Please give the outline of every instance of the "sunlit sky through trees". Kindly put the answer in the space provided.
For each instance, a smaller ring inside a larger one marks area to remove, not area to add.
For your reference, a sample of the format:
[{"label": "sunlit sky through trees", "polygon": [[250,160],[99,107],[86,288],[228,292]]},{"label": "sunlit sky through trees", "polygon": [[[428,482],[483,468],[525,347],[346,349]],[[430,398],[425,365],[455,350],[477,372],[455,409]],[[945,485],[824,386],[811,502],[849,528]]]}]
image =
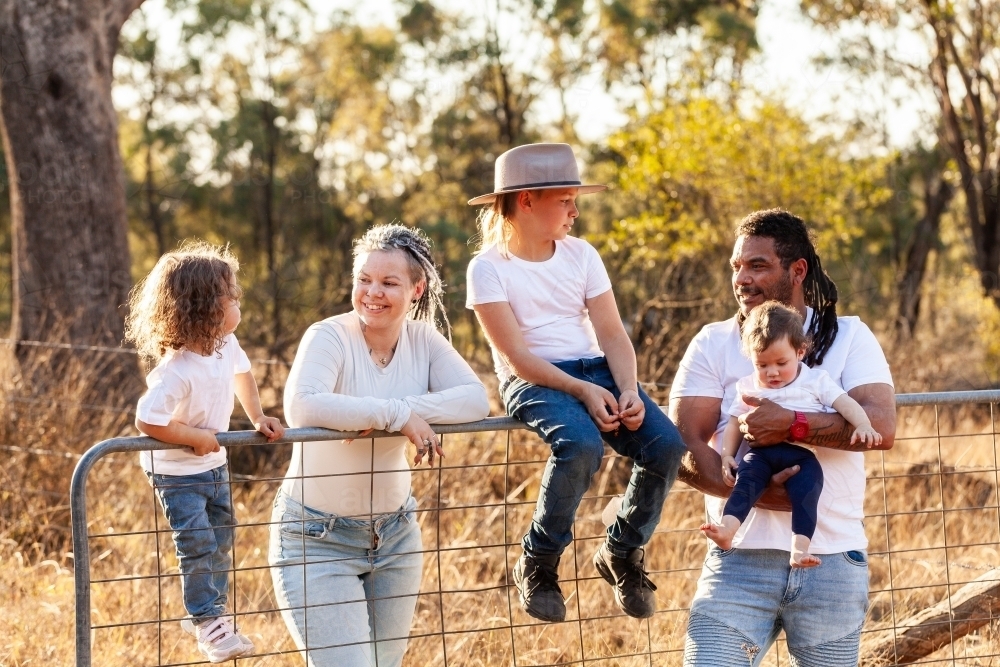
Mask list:
[{"label": "sunlit sky through trees", "polygon": [[[760,50],[744,68],[744,80],[750,88],[776,100],[782,100],[821,130],[836,134],[860,115],[881,129],[885,140],[857,148],[864,153],[883,153],[888,149],[912,145],[916,140],[933,141],[933,127],[928,125],[927,116],[937,108],[931,91],[911,88],[897,79],[888,84],[878,77],[862,80],[856,71],[813,64],[816,58],[836,55],[838,39],[850,33],[843,30],[836,36],[813,25],[802,14],[797,0],[762,0],[756,26]],[[577,117],[576,130],[581,140],[599,142],[628,121],[622,103],[641,99],[640,92],[617,88],[607,91],[600,71],[594,71],[579,79],[568,91],[567,106]],[[359,24],[396,26],[402,8],[391,0],[308,0],[312,16],[298,31],[325,29],[335,13],[342,12]],[[166,10],[164,0],[147,0],[141,8],[160,36],[161,58],[181,57],[179,50],[170,46],[180,44],[181,20]],[[520,59],[514,66],[529,69],[537,52],[530,33],[523,31],[520,19],[505,10],[501,1],[497,32]],[[910,57],[911,64],[926,65],[927,49],[922,36],[904,26],[896,34],[883,34],[884,44],[894,43],[896,52]],[[497,1],[438,0],[435,4],[448,11],[467,16],[473,22],[497,17]],[[559,115],[554,101],[532,105],[533,120],[542,127]],[[114,96],[120,109],[128,109],[135,97],[125,86],[118,86]],[[446,98],[450,82],[440,81],[438,86]],[[231,45],[237,49],[259,47],[250,42]],[[130,35],[130,25],[126,24],[124,35]]]}]

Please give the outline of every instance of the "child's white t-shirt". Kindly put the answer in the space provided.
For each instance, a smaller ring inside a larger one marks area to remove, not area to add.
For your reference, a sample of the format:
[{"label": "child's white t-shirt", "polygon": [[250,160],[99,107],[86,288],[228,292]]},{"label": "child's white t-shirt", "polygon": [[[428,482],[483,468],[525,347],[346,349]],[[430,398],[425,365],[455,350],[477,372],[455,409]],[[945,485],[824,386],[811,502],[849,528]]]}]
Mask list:
[{"label": "child's white t-shirt", "polygon": [[[868,548],[862,520],[865,485],[864,453],[817,447],[815,451],[824,473],[824,486],[818,506],[817,528],[810,546],[811,553],[826,554]],[[706,325],[689,344],[671,386],[670,399],[699,396],[720,398],[723,409],[734,402],[739,379],[754,372],[753,363],[741,352],[739,327],[735,318]],[[890,369],[880,346],[870,329],[857,317],[838,317],[838,335],[817,369],[826,370],[833,381],[847,392],[862,385],[881,383],[893,386]],[[792,534],[789,513],[753,508],[733,542],[739,548],[788,550]],[[706,508],[711,520],[720,521],[726,500],[706,495]],[[723,431],[729,420],[728,411],[721,409],[716,432],[709,444],[721,453]],[[810,322],[813,315],[812,309],[807,309],[806,322]]]},{"label": "child's white t-shirt", "polygon": [[728,410],[728,415],[737,417],[750,412],[752,407],[741,399],[746,396],[768,399],[789,410],[808,412],[835,412],[831,404],[847,392],[834,382],[827,371],[817,368],[812,368],[800,362],[797,377],[786,386],[778,388],[760,387],[756,372],[743,377],[736,384],[736,396]]},{"label": "child's white t-shirt", "polygon": [[[467,308],[486,303],[508,302],[518,323],[529,351],[546,361],[554,362],[603,356],[585,301],[609,291],[612,285],[599,254],[587,241],[573,236],[555,242],[554,256],[543,262],[530,262],[511,255],[505,258],[495,246],[473,258],[467,269]],[[496,371],[501,383],[511,374],[510,369],[494,346],[492,353]]]},{"label": "child's white t-shirt", "polygon": [[[233,334],[228,334],[220,352],[206,356],[187,350],[169,350],[157,365],[147,376],[147,392],[139,399],[136,418],[151,425],[166,426],[173,420],[193,427],[223,432],[228,431],[230,418],[234,409],[235,375],[252,370],[250,361]],[[200,457],[187,447],[179,449],[140,452],[140,465],[148,472],[173,476],[197,474],[211,470],[226,463],[226,449],[220,446],[220,450]]]},{"label": "child's white t-shirt", "polygon": [[[778,388],[760,387],[756,372],[742,378],[736,384],[737,395],[727,412],[734,418],[749,413],[753,408],[742,399],[747,396],[768,399],[789,410],[805,412],[835,412],[831,405],[846,392],[832,380],[826,371],[812,368],[800,362],[797,377],[786,386]],[[815,453],[815,446],[799,445]]]}]

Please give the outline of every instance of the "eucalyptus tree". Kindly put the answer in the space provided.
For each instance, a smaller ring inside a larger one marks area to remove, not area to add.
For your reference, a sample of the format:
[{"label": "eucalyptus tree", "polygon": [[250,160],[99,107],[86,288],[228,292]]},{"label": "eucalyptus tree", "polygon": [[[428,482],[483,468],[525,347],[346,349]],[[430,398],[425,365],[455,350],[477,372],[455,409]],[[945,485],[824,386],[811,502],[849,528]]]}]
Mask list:
[{"label": "eucalyptus tree", "polygon": [[[142,0],[78,0],[70,3],[51,0],[5,0],[0,3],[0,30],[3,66],[0,70],[0,118],[10,183],[13,247],[13,298],[11,338],[115,346],[122,339],[124,315],[119,306],[125,302],[131,284],[127,235],[125,186],[118,142],[118,121],[111,97],[113,64],[120,28]],[[106,363],[117,373],[135,374],[133,359],[117,354]],[[32,349],[18,346],[18,358],[25,360]]]},{"label": "eucalyptus tree", "polygon": [[[849,37],[842,40],[840,61],[866,76],[872,76],[871,63],[885,64],[879,75],[896,78],[916,89],[930,90],[936,102],[938,116],[932,123],[940,149],[950,158],[951,170],[957,172],[947,187],[959,191],[965,226],[972,241],[972,258],[983,293],[1000,309],[1000,200],[1000,36],[1000,3],[995,0],[803,0],[802,8],[816,24],[834,31],[847,27]],[[897,46],[895,41],[886,38],[901,30],[922,37],[923,50]]]}]

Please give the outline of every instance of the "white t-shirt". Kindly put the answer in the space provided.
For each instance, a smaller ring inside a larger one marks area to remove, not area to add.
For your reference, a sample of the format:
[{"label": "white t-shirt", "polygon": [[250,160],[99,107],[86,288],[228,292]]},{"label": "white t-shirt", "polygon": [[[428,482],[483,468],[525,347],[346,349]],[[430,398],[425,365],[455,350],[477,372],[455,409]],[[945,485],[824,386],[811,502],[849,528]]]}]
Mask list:
[{"label": "white t-shirt", "polygon": [[[809,549],[818,554],[866,549],[867,541],[862,522],[865,485],[864,454],[818,447],[815,453],[824,471],[824,487],[819,501],[817,528]],[[720,398],[723,406],[732,405],[737,393],[738,380],[754,372],[752,362],[740,351],[740,331],[735,318],[706,325],[689,344],[672,385],[670,399],[696,396]],[[846,392],[863,385],[879,383],[892,385],[890,369],[878,342],[868,327],[856,317],[838,317],[839,329],[835,340],[818,369],[824,370]],[[790,513],[753,508],[733,542],[739,548],[788,550],[792,534]],[[711,519],[719,521],[726,500],[706,495],[706,508]],[[718,427],[710,443],[718,452],[722,451],[722,433],[729,418],[726,410],[720,410]],[[813,312],[808,308],[806,322],[810,322]]]},{"label": "white t-shirt", "polygon": [[[461,355],[433,326],[420,322],[405,320],[394,355],[385,369],[378,366],[370,357],[357,314],[353,311],[312,324],[302,338],[285,386],[284,405],[288,424],[293,427],[319,427],[347,431],[376,430],[399,431],[413,412],[430,424],[466,423],[486,418],[490,409],[485,387]],[[411,477],[405,436],[376,439],[362,438],[349,443],[340,440],[296,443],[282,489],[291,497],[308,506],[335,515],[362,519],[398,510],[409,495]]]},{"label": "white t-shirt", "polygon": [[[528,350],[545,361],[554,362],[598,357],[603,355],[585,301],[611,290],[612,284],[599,254],[587,241],[573,236],[555,242],[555,251],[552,257],[542,262],[525,261],[511,254],[508,258],[503,257],[495,246],[473,258],[467,269],[467,308],[486,303],[508,302],[518,323]],[[511,371],[495,347],[492,351],[496,372],[502,383]]]},{"label": "white t-shirt", "polygon": [[[146,376],[147,391],[138,401],[137,418],[151,425],[166,426],[173,420],[196,428],[211,429],[218,432],[228,431],[230,418],[234,409],[235,375],[251,371],[251,363],[233,334],[228,334],[220,352],[206,356],[187,350],[169,350],[152,371]],[[190,448],[140,452],[140,463],[144,470],[166,475],[190,475],[208,471],[226,463],[226,449],[220,446],[220,451],[201,456],[196,456]]]},{"label": "white t-shirt", "polygon": [[[747,396],[768,399],[787,409],[805,412],[835,412],[831,404],[846,392],[832,380],[826,371],[811,368],[800,362],[796,378],[786,386],[779,388],[760,387],[756,372],[742,378],[737,382],[737,395],[727,412],[733,418],[749,413],[753,408],[742,399]],[[816,453],[817,447],[802,444],[800,446]],[[737,452],[737,462],[741,459],[744,452]]]}]

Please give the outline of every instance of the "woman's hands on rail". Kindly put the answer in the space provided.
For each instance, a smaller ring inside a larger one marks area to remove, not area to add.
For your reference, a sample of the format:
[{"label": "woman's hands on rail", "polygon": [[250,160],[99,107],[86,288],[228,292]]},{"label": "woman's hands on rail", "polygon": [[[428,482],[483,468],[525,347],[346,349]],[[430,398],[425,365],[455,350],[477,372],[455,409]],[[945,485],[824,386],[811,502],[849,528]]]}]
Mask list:
[{"label": "woman's hands on rail", "polygon": [[441,447],[440,439],[427,422],[418,416],[415,412],[411,411],[411,415],[400,431],[416,446],[416,453],[413,463],[418,466],[426,454],[429,464],[433,468],[435,455],[444,458],[444,453]]}]

